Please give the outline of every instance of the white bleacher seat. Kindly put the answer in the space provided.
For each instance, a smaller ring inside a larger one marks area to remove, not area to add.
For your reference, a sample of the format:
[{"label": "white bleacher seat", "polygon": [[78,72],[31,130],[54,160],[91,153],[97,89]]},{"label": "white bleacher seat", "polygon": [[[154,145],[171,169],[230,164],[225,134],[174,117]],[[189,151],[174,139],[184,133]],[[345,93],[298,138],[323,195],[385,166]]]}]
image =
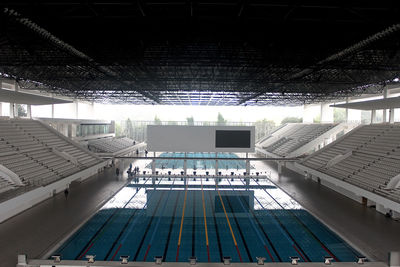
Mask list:
[{"label": "white bleacher seat", "polygon": [[[400,173],[400,125],[386,124],[374,124],[372,125],[365,125],[355,129],[335,142],[315,153],[303,160],[302,164],[309,167],[320,171],[338,179],[343,180],[352,184],[394,200],[400,202],[400,195],[398,189],[389,191],[384,189],[391,178]],[[326,163],[341,151],[352,149],[354,153],[345,160],[326,168]]]}]

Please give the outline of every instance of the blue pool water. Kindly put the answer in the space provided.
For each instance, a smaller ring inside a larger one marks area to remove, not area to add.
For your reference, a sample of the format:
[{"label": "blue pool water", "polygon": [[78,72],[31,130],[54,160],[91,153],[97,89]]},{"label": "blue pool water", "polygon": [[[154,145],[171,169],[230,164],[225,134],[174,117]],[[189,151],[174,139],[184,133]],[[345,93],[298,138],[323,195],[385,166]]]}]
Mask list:
[{"label": "blue pool water", "polygon": [[[224,160],[224,158],[239,158],[236,154],[232,153],[218,153],[217,157],[222,159],[218,159],[218,164],[219,168],[224,169],[237,169],[237,170],[246,168],[246,164],[244,160]],[[188,159],[187,162],[187,169],[200,169],[202,170],[215,169],[215,160],[192,160]],[[156,163],[156,168],[161,169],[183,169],[184,164],[184,160],[173,160],[167,159],[163,160],[158,158],[155,163]],[[217,153],[202,152],[204,153],[186,153],[187,158],[195,157],[203,158],[211,157],[215,157]],[[160,153],[160,157],[184,157],[185,153],[169,152],[165,152],[161,154]],[[145,167],[151,168],[150,163]]]},{"label": "blue pool water", "polygon": [[85,259],[85,255],[96,255],[96,260],[112,260],[119,261],[121,255],[130,255],[129,261],[154,261],[154,256],[163,256],[164,261],[173,262],[187,262],[189,257],[196,256],[199,262],[221,262],[223,256],[230,256],[233,262],[255,262],[257,257],[265,257],[268,262],[288,262],[290,256],[297,256],[302,261],[322,262],[325,256],[331,256],[336,261],[354,262],[359,253],[304,209],[294,200],[267,180],[250,180],[250,189],[246,189],[244,180],[223,179],[216,185],[213,179],[207,181],[204,177],[188,181],[187,187],[181,179],[157,179],[155,188],[149,179],[141,179],[136,183],[132,182],[121,190],[111,199],[85,224],[57,249],[56,253],[61,254],[63,259]]}]

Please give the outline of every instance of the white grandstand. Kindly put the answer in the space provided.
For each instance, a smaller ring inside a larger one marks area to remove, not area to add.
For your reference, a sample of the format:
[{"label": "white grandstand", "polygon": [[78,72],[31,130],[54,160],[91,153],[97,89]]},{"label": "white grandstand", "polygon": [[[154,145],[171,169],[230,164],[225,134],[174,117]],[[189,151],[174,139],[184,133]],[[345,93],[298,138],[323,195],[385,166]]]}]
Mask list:
[{"label": "white grandstand", "polygon": [[20,119],[1,119],[0,124],[0,191],[0,199],[5,200],[12,196],[18,195],[18,192],[25,192],[29,188],[47,185],[98,164],[102,161],[99,157],[62,135],[50,127],[36,120]]},{"label": "white grandstand", "polygon": [[306,158],[301,164],[326,174],[333,177],[394,200],[400,203],[400,192],[398,184],[391,188],[387,187],[390,181],[400,173],[400,167],[399,163],[400,157],[400,125],[394,124],[374,124],[372,125],[361,125],[346,135],[317,152]]},{"label": "white grandstand", "polygon": [[[313,124],[293,123],[289,123],[278,128],[269,135],[262,139],[257,144],[258,152],[271,156],[285,157],[288,156],[297,156],[317,150],[328,142],[329,142],[335,139],[338,133],[342,133],[349,128],[347,124],[337,124],[331,123]],[[308,145],[309,143],[313,144]]]},{"label": "white grandstand", "polygon": [[107,138],[94,140],[90,140],[89,143],[89,147],[92,151],[101,152],[107,152],[112,153],[120,151],[136,145],[136,142],[132,139],[125,137],[121,137],[123,138]]}]

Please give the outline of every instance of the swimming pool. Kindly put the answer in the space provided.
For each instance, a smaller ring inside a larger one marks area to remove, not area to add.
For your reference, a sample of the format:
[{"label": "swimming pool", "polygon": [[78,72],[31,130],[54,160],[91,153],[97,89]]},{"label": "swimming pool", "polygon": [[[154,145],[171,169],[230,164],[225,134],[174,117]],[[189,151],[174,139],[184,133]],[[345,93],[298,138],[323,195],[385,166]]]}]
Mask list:
[{"label": "swimming pool", "polygon": [[244,179],[222,179],[217,185],[214,180],[202,177],[195,180],[191,179],[187,184],[179,178],[158,178],[154,188],[151,179],[147,178],[129,183],[112,198],[86,223],[54,252],[66,259],[76,260],[84,259],[86,255],[96,255],[96,260],[108,260],[119,261],[121,255],[129,255],[129,261],[154,261],[154,256],[162,256],[165,262],[187,262],[189,257],[196,256],[198,262],[221,262],[223,257],[231,257],[232,262],[255,262],[257,257],[264,257],[269,262],[288,262],[290,256],[296,256],[305,262],[322,262],[325,256],[330,256],[336,261],[354,262],[359,253],[304,209],[294,200],[268,180],[251,179],[250,186],[246,188]]}]

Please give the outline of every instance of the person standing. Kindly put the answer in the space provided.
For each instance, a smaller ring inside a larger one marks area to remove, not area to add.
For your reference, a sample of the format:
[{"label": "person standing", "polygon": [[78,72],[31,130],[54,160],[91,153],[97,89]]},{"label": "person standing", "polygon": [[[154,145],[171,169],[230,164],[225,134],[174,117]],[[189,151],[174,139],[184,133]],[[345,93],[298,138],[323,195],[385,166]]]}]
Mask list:
[{"label": "person standing", "polygon": [[69,191],[67,187],[64,191],[65,199],[67,199],[69,194]]}]

